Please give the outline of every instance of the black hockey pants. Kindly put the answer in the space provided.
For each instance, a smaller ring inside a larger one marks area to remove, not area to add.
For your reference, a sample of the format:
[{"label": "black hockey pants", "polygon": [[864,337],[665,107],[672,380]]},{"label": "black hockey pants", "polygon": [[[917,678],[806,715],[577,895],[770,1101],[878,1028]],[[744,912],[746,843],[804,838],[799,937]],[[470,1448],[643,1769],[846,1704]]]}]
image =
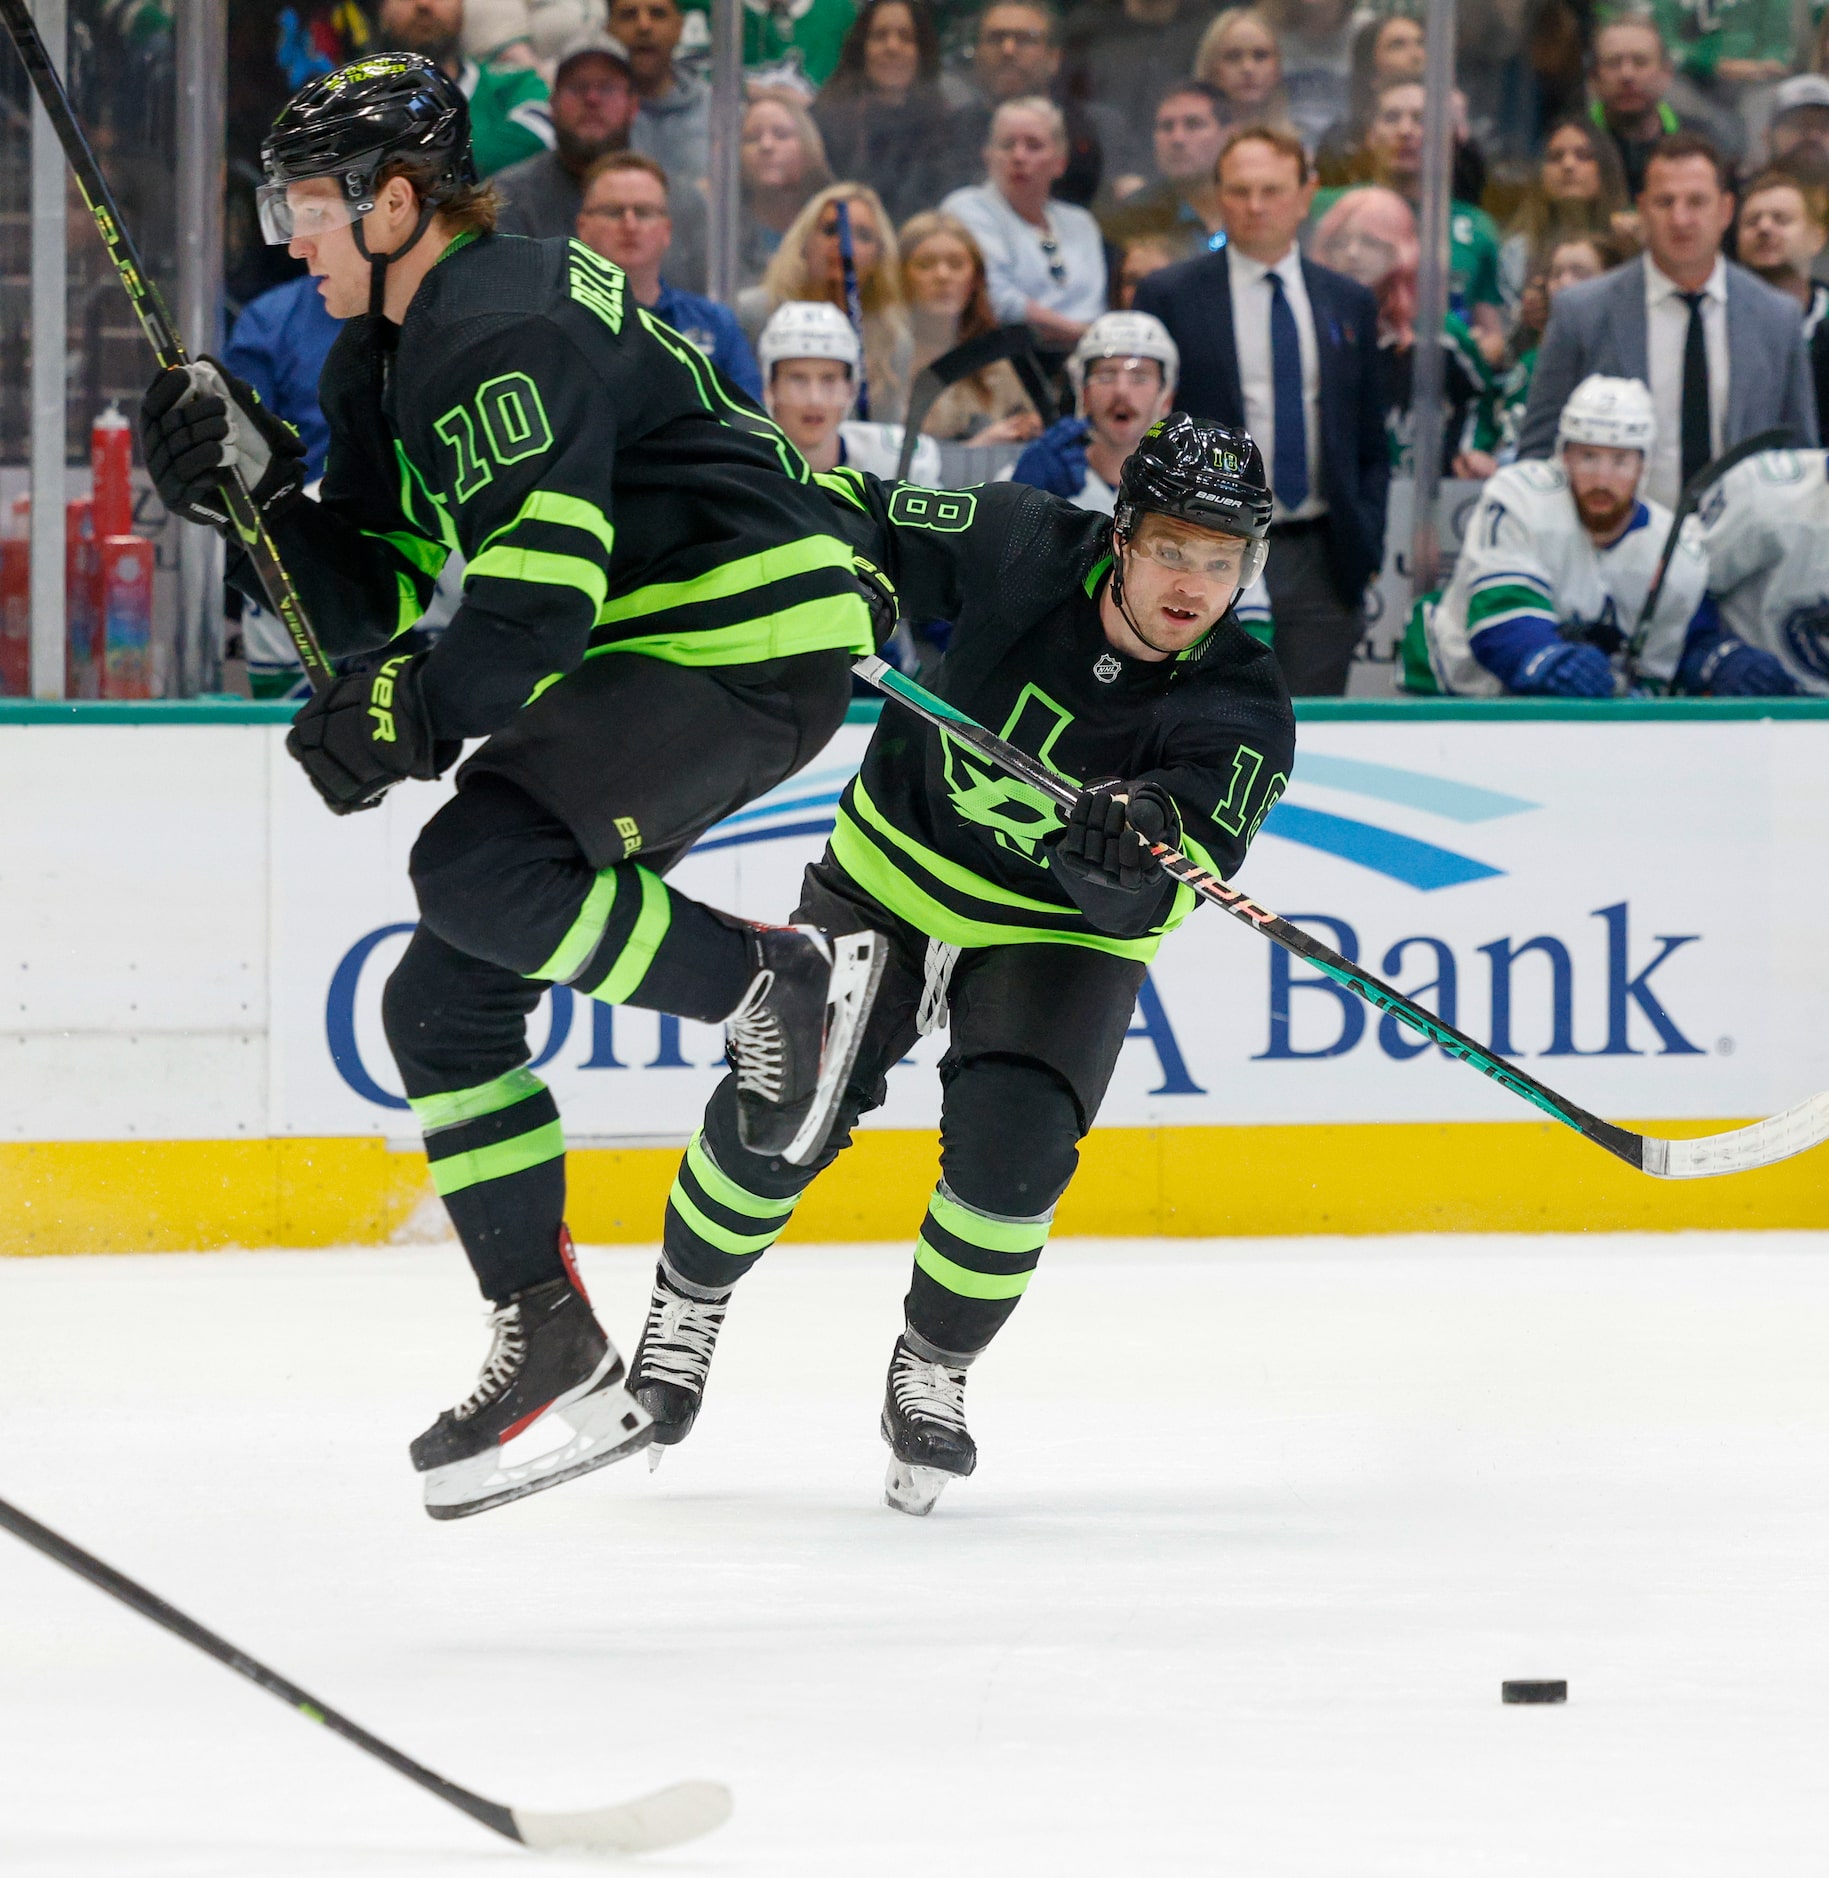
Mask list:
[{"label": "black hockey pants", "polygon": [[[1055,1209],[1077,1166],[1079,1142],[1092,1126],[1131,1020],[1145,968],[1137,962],[1076,945],[1020,944],[962,951],[949,981],[950,1043],[942,1062],[941,1176],[919,1231],[906,1310],[907,1325],[932,1357],[967,1363],[988,1344],[1013,1311],[1039,1261]],[[889,962],[830,1139],[817,1165],[807,1168],[746,1152],[737,1136],[734,1078],[722,1082],[683,1158],[665,1215],[664,1260],[675,1276],[699,1290],[725,1291],[786,1228],[803,1190],[849,1144],[854,1123],[886,1098],[888,1073],[914,1043],[928,972],[928,938],[878,905],[827,859],[809,870],[796,918],[838,933],[875,928],[890,938]]]},{"label": "black hockey pants", "polygon": [[426,1143],[433,1177],[487,1297],[497,1302],[563,1272],[557,1245],[565,1198],[563,1141],[555,1100],[527,1064],[526,1018],[552,982],[596,998],[717,1022],[740,1003],[752,971],[742,923],[672,891],[661,877],[707,828],[806,765],[842,723],[850,691],[848,654],[823,651],[762,665],[692,669],[633,654],[603,654],[532,705],[463,767],[458,794],[426,824],[410,860],[422,920],[384,991],[385,1030]]}]

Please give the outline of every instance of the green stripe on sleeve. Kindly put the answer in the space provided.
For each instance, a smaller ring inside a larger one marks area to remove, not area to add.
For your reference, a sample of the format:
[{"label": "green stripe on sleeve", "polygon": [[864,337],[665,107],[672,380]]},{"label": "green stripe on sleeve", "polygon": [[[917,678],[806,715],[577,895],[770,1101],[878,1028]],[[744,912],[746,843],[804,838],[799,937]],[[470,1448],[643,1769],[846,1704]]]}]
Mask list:
[{"label": "green stripe on sleeve", "polygon": [[618,894],[618,868],[612,867],[599,872],[576,918],[552,956],[529,976],[535,979],[562,982],[568,980],[583,967],[601,939],[610,917]]},{"label": "green stripe on sleeve", "polygon": [[428,1134],[496,1113],[543,1091],[546,1085],[532,1070],[523,1066],[489,1082],[465,1090],[409,1099],[409,1106],[424,1132]]},{"label": "green stripe on sleeve", "polygon": [[662,879],[639,865],[635,870],[641,882],[641,906],[634,926],[610,975],[589,995],[602,1002],[613,1004],[622,1003],[638,989],[671,923],[671,896]]},{"label": "green stripe on sleeve", "polygon": [[424,611],[416,586],[411,576],[404,571],[396,570],[397,598],[397,612],[394,637],[398,637],[416,626]]},{"label": "green stripe on sleeve", "polygon": [[982,1300],[1005,1300],[1022,1296],[1032,1278],[1033,1272],[991,1275],[970,1270],[935,1249],[923,1238],[918,1238],[914,1252],[915,1264],[937,1283],[957,1295]]},{"label": "green stripe on sleeve", "polygon": [[669,1202],[693,1233],[720,1251],[733,1256],[752,1256],[768,1249],[780,1235],[781,1223],[755,1235],[738,1234],[710,1219],[693,1201],[677,1178],[669,1194]]},{"label": "green stripe on sleeve", "polygon": [[363,535],[386,543],[408,562],[433,578],[439,575],[449,555],[449,549],[414,533],[400,532],[380,533],[364,530]]},{"label": "green stripe on sleeve", "polygon": [[835,537],[817,535],[729,561],[699,577],[681,581],[649,584],[611,602],[602,610],[601,623],[614,623],[725,599],[790,578],[830,568],[853,569],[852,550]]},{"label": "green stripe on sleeve", "polygon": [[602,606],[608,583],[604,569],[593,561],[578,556],[500,545],[487,549],[467,565],[465,584],[484,577],[518,580],[532,584],[573,588],[585,594],[594,611]]},{"label": "green stripe on sleeve", "polygon": [[718,1167],[703,1144],[702,1128],[692,1138],[686,1150],[686,1161],[696,1179],[710,1198],[735,1212],[760,1220],[774,1220],[777,1231],[784,1225],[800,1197],[796,1195],[786,1199],[773,1199],[749,1192],[733,1180]]},{"label": "green stripe on sleeve", "polygon": [[842,649],[860,657],[874,648],[868,609],[860,593],[810,600],[758,619],[730,627],[639,636],[596,647],[588,655],[635,652],[684,666],[710,666],[760,662],[819,650]]},{"label": "green stripe on sleeve", "polygon": [[540,1128],[501,1142],[429,1163],[435,1191],[443,1198],[489,1180],[497,1180],[564,1156],[563,1124],[556,1120]]},{"label": "green stripe on sleeve", "polygon": [[537,490],[528,496],[514,519],[492,533],[482,545],[485,552],[505,535],[526,522],[533,521],[576,528],[592,536],[602,547],[607,557],[614,549],[615,529],[601,508],[587,500],[557,491]]},{"label": "green stripe on sleeve", "polygon": [[930,1200],[929,1212],[939,1224],[960,1239],[989,1251],[1012,1254],[1040,1251],[1047,1241],[1053,1217],[1032,1221],[994,1219],[960,1203],[941,1188],[936,1189]]}]

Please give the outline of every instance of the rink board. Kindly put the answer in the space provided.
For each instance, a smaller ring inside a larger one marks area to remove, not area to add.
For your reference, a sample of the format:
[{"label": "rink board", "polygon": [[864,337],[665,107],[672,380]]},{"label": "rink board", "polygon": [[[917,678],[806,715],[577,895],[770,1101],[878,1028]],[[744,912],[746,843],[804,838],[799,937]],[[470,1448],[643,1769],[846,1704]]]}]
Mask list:
[{"label": "rink board", "polygon": [[[0,799],[23,808],[0,822],[0,1251],[34,1252],[379,1241],[423,1211],[427,1183],[379,1026],[379,992],[415,917],[405,864],[415,835],[448,789],[413,785],[362,817],[330,818],[283,752],[281,714],[260,707],[12,708],[0,712]],[[1829,885],[1820,778],[1829,771],[1829,706],[1500,708],[1305,705],[1295,775],[1239,878],[1250,891],[1596,1112],[1669,1134],[1704,1133],[1779,1110],[1829,1085]],[[1619,1165],[1207,908],[1164,945],[1060,1224],[1063,1232],[1181,1234],[1829,1225],[1829,1169],[1820,1153],[1762,1173],[1707,1183],[1656,1183]],[[561,990],[534,1016],[532,1041],[574,1141],[572,1219],[581,1239],[652,1241],[675,1160],[719,1074],[715,1030],[592,1005]],[[792,783],[715,830],[672,876],[685,890],[749,915],[783,917],[870,732],[858,721]],[[890,1101],[796,1215],[797,1237],[905,1237],[935,1176],[937,1037],[892,1076]]]}]

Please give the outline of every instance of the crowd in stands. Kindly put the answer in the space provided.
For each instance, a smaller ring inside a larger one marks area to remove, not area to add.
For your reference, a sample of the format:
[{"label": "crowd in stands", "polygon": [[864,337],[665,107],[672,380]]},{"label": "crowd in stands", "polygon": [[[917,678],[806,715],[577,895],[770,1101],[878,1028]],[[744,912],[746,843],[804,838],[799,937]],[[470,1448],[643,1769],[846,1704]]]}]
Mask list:
[{"label": "crowd in stands", "polygon": [[[1245,607],[1299,694],[1342,691],[1385,551],[1389,482],[1414,470],[1417,345],[1440,348],[1446,392],[1442,474],[1526,491],[1586,539],[1580,600],[1529,610],[1516,594],[1558,580],[1496,523],[1504,617],[1454,589],[1418,611],[1407,678],[1425,688],[1597,695],[1643,677],[1692,689],[1829,691],[1829,671],[1779,650],[1708,660],[1732,639],[1713,600],[1696,599],[1692,646],[1645,648],[1580,614],[1596,592],[1623,618],[1635,590],[1616,544],[1659,523],[1700,467],[1752,434],[1781,427],[1807,448],[1829,416],[1829,21],[1796,44],[1790,0],[1661,0],[1639,7],[1461,5],[1452,127],[1448,310],[1439,333],[1417,331],[1426,32],[1403,0],[1271,0],[1220,7],[1197,0],[819,0],[783,7],[746,0],[738,283],[730,307],[707,300],[710,109],[707,14],[670,0],[347,0],[289,10],[288,69],[380,45],[423,50],[458,76],[473,100],[478,163],[495,178],[509,232],[576,236],[628,270],[633,295],[768,406],[814,465],[938,471],[937,445],[1000,446],[1018,478],[1106,509],[1123,451],[1170,406],[1248,428],[1262,447],[1277,500],[1267,584]],[[245,306],[230,358],[322,444],[308,389],[334,332],[305,283],[288,282]],[[1565,468],[1570,450],[1637,457],[1623,521]],[[1609,446],[1563,415],[1595,380],[1636,414]],[[1567,660],[1521,619],[1594,656]]]}]

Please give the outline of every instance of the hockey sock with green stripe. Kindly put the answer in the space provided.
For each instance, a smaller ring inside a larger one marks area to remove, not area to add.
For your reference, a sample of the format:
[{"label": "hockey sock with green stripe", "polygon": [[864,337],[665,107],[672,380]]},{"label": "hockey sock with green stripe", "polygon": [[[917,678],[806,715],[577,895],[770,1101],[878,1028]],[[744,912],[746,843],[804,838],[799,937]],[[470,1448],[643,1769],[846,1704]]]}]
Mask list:
[{"label": "hockey sock with green stripe", "polygon": [[565,1202],[564,1142],[557,1106],[549,1090],[530,1069],[520,1068],[471,1088],[408,1099],[424,1134],[433,1185],[445,1205],[486,1296],[499,1305],[517,1292],[564,1274],[558,1243]]},{"label": "hockey sock with green stripe", "polygon": [[[738,1137],[734,1078],[726,1077],[707,1104],[703,1124],[683,1155],[666,1209],[663,1238],[663,1261],[678,1279],[712,1293],[724,1293],[750,1269],[787,1226],[800,1198],[819,1170],[748,1152]],[[820,1160],[823,1166],[840,1150],[843,1133]]]},{"label": "hockey sock with green stripe", "polygon": [[624,861],[596,874],[573,922],[557,949],[531,976],[566,984],[604,1003],[639,1006],[705,1022],[721,1022],[742,1001],[754,969],[742,925],[674,891],[658,875],[638,864]]},{"label": "hockey sock with green stripe", "polygon": [[1037,1217],[1012,1217],[985,1212],[961,1201],[942,1179],[933,1194],[916,1243],[911,1286],[904,1305],[909,1328],[935,1348],[962,1356],[971,1356],[987,1346],[1015,1308],[1037,1266],[1052,1225],[1053,1209]]}]

